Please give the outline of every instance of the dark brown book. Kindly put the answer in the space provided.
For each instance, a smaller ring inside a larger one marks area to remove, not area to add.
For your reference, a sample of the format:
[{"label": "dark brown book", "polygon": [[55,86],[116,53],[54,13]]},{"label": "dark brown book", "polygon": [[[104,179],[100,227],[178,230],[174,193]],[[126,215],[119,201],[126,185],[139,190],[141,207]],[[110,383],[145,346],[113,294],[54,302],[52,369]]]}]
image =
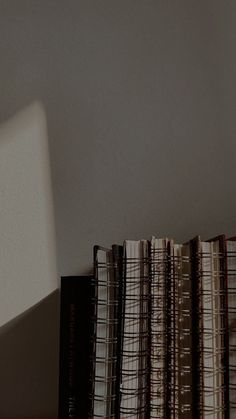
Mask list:
[{"label": "dark brown book", "polygon": [[59,377],[59,419],[78,419],[90,417],[90,413],[91,409],[90,405],[91,383],[93,382],[91,361],[90,356],[93,350],[91,346],[94,320],[94,282],[92,276],[70,276],[61,278],[61,296],[60,319],[60,354]]}]

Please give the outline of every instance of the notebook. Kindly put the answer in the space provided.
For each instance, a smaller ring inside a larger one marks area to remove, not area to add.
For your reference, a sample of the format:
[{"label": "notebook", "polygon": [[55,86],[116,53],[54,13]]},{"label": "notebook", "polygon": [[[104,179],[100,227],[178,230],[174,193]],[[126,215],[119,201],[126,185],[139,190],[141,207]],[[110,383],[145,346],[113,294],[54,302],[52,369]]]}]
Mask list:
[{"label": "notebook", "polygon": [[117,309],[119,302],[119,283],[114,275],[114,271],[112,261],[112,251],[99,246],[94,246],[94,253],[95,280],[96,294],[96,298],[95,302],[96,308],[96,319],[94,339],[94,351],[93,355],[94,371],[93,398],[93,411],[92,418],[116,418],[116,405],[117,389],[116,380],[118,335],[117,337],[118,315]]},{"label": "notebook", "polygon": [[166,277],[167,255],[167,245],[168,239],[158,239],[152,236],[151,243],[151,252],[150,257],[151,267],[150,271],[151,281],[151,287],[150,328],[151,340],[150,344],[151,348],[150,371],[150,419],[163,418],[165,415],[165,365],[166,343]]},{"label": "notebook", "polygon": [[136,418],[145,419],[148,407],[147,398],[147,394],[148,360],[148,348],[147,344],[148,340],[148,309],[149,289],[147,271],[148,241],[132,241],[128,240],[124,242],[125,273],[125,296],[123,318],[123,338],[122,359],[120,417],[123,419],[128,418]]},{"label": "notebook", "polygon": [[228,392],[227,371],[227,322],[224,320],[227,319],[227,303],[225,299],[227,290],[225,280],[225,255],[223,251],[224,236],[219,236],[207,242],[201,242],[202,255],[202,273],[201,277],[202,299],[202,315],[203,319],[202,340],[203,368],[202,366],[203,380],[203,416],[222,419],[228,416],[228,401],[227,396]]},{"label": "notebook", "polygon": [[227,255],[227,269],[228,291],[228,316],[229,338],[229,399],[230,419],[236,419],[236,239],[232,238],[226,241]]},{"label": "notebook", "polygon": [[117,303],[114,308],[114,316],[116,320],[115,325],[115,329],[114,333],[117,338],[117,345],[113,345],[114,351],[114,355],[116,358],[116,363],[114,366],[114,374],[116,378],[114,385],[115,403],[114,401],[115,417],[116,419],[120,419],[121,386],[122,357],[123,347],[123,316],[122,314],[124,310],[125,282],[124,284],[124,269],[123,246],[112,244],[112,262],[113,266],[116,295],[116,299]]},{"label": "notebook", "polygon": [[177,295],[175,300],[176,308],[176,346],[177,358],[176,367],[177,371],[176,378],[177,395],[178,417],[180,419],[189,419],[192,415],[192,349],[192,291],[191,276],[190,243],[182,244],[174,244],[175,266],[175,275],[177,284],[176,291]]},{"label": "notebook", "polygon": [[59,419],[67,419],[83,417],[88,417],[88,412],[91,412],[91,399],[90,397],[92,390],[91,386],[94,379],[90,356],[93,351],[91,337],[93,333],[94,307],[93,301],[94,299],[94,284],[93,277],[88,276],[61,277],[61,298],[60,321],[60,358],[59,381]]},{"label": "notebook", "polygon": [[139,416],[144,418],[149,413],[150,409],[150,349],[149,351],[150,339],[149,329],[150,323],[150,318],[149,314],[150,308],[150,297],[151,285],[149,273],[150,271],[150,242],[147,240],[141,240],[141,249],[140,272],[140,344],[139,369]]},{"label": "notebook", "polygon": [[177,340],[178,334],[177,323],[177,312],[176,307],[178,288],[178,278],[175,273],[175,253],[176,251],[173,240],[169,240],[167,245],[166,290],[166,328],[167,332],[166,347],[166,360],[165,364],[166,374],[166,380],[165,413],[168,418],[174,418],[178,409],[178,359],[178,353]]}]

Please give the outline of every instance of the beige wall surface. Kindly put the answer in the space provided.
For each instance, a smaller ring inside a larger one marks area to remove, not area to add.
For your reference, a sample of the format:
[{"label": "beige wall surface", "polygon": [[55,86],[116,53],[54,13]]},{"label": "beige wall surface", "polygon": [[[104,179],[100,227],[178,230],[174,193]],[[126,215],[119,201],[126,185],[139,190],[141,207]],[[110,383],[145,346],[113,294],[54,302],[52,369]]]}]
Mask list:
[{"label": "beige wall surface", "polygon": [[0,259],[0,327],[4,325],[46,297],[57,288],[59,283],[56,262],[54,216],[47,132],[44,110],[40,103],[35,102],[0,126]]},{"label": "beige wall surface", "polygon": [[[235,216],[236,204],[235,192],[236,135],[235,101],[236,97],[235,81],[236,67],[236,2],[232,0],[177,0],[121,0],[117,1],[77,0],[0,0],[0,122],[34,99],[40,99],[45,105],[48,121],[55,207],[58,261],[60,275],[84,273],[90,269],[92,258],[92,246],[96,243],[106,246],[124,239],[148,238],[151,234],[172,236],[178,241],[184,241],[198,233],[205,239],[223,232],[230,235],[236,234]],[[9,412],[9,418],[14,418],[13,412]]]},{"label": "beige wall surface", "polygon": [[84,273],[92,262],[92,244],[97,243],[107,245],[128,238],[149,237],[150,234],[174,236],[178,241],[183,241],[198,233],[206,238],[224,231],[230,234],[234,232],[235,208],[234,185],[236,152],[235,139],[235,71],[236,5],[234,1],[187,0],[169,1],[156,0],[144,1],[40,0],[0,1],[0,51],[1,55],[0,78],[0,121],[37,97],[45,104],[48,120],[56,212],[56,223],[60,274]]}]

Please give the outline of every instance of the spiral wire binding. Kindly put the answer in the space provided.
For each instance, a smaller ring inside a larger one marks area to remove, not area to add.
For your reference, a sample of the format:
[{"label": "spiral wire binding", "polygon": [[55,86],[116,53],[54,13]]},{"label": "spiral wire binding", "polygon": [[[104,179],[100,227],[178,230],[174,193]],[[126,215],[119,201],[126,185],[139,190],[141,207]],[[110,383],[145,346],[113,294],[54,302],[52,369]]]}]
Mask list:
[{"label": "spiral wire binding", "polygon": [[133,418],[146,419],[148,406],[147,399],[148,373],[148,345],[149,333],[148,329],[149,319],[149,312],[148,307],[150,298],[149,285],[149,259],[147,255],[141,258],[131,257],[125,257],[125,281],[126,285],[124,318],[122,362],[121,404],[120,409],[121,418]]},{"label": "spiral wire binding", "polygon": [[168,257],[167,262],[169,266],[168,268],[167,275],[169,286],[167,284],[167,292],[169,296],[169,301],[167,309],[167,313],[170,318],[169,322],[168,333],[170,337],[170,341],[167,350],[170,353],[169,358],[170,361],[166,367],[169,372],[169,379],[168,377],[169,389],[168,387],[169,392],[167,402],[167,414],[169,418],[174,418],[178,417],[179,403],[178,378],[178,370],[179,366],[178,363],[179,359],[178,332],[179,332],[178,327],[178,275],[176,275],[176,259],[174,253],[174,245],[171,244],[170,251]]},{"label": "spiral wire binding", "polygon": [[191,385],[192,379],[191,356],[191,288],[189,262],[190,264],[190,258],[189,254],[182,254],[182,245],[179,250],[175,245],[170,243],[169,252],[166,247],[162,248],[155,248],[154,242],[151,251],[151,358],[151,381],[150,418],[187,418],[191,417],[191,395],[192,389]]},{"label": "spiral wire binding", "polygon": [[176,286],[175,310],[176,324],[175,328],[176,332],[176,340],[175,340],[177,349],[176,354],[176,372],[175,391],[177,394],[175,407],[179,414],[175,416],[182,419],[189,419],[192,415],[192,359],[191,355],[192,347],[192,330],[191,313],[192,309],[191,298],[190,256],[188,246],[181,246],[176,249],[174,257],[174,273],[176,280],[175,280],[177,287]]},{"label": "spiral wire binding", "polygon": [[[90,395],[92,406],[88,418],[141,419],[190,419],[191,417],[203,419],[227,419],[226,399],[227,375],[226,355],[229,350],[229,374],[230,418],[236,419],[236,253],[227,249],[227,253],[221,251],[217,242],[201,242],[202,246],[200,250],[196,247],[193,254],[190,245],[176,245],[172,242],[158,247],[152,246],[149,252],[147,244],[140,242],[140,257],[136,257],[135,252],[122,258],[122,279],[125,285],[121,293],[118,281],[114,274],[116,267],[109,251],[104,250],[103,257],[95,259],[95,288],[92,345],[93,346],[91,376],[92,390]],[[194,410],[197,402],[193,401],[196,377],[198,381],[199,403],[197,416]],[[117,365],[117,350],[121,350],[121,364],[119,369]],[[117,379],[118,369],[120,376],[120,393],[117,395]],[[227,325],[229,321],[229,349],[227,345]],[[227,257],[227,280],[224,263]],[[193,288],[193,281],[198,281],[197,288]],[[195,289],[199,290],[196,298],[193,293]],[[123,324],[122,333],[120,327],[120,320]],[[122,342],[122,346],[118,347],[118,340]],[[197,317],[192,320],[197,309]],[[198,271],[193,275],[193,269]],[[197,335],[194,329],[197,325]],[[196,358],[197,370],[194,364]]]},{"label": "spiral wire binding", "polygon": [[229,250],[230,246],[227,250],[228,278],[228,309],[229,331],[229,394],[230,414],[230,418],[235,419],[236,417],[236,252],[232,250]]},{"label": "spiral wire binding", "polygon": [[166,368],[165,370],[166,362],[166,320],[165,316],[166,310],[165,285],[166,271],[167,249],[160,248],[156,248],[154,243],[151,248],[151,256],[150,260],[151,266],[150,272],[151,278],[151,312],[150,316],[151,336],[151,372],[150,377],[151,381],[150,388],[150,417],[151,419],[164,417],[165,405]]},{"label": "spiral wire binding", "polygon": [[213,418],[221,419],[225,418],[225,393],[227,384],[224,379],[226,366],[223,362],[226,349],[224,336],[226,332],[224,321],[226,315],[224,301],[225,295],[225,291],[222,286],[224,274],[221,268],[221,261],[226,256],[221,253],[217,247],[217,243],[207,243],[207,251],[203,250],[200,255],[201,261],[201,272],[200,276],[201,280],[201,297],[202,309],[200,313],[200,323],[202,326],[200,330],[200,338],[202,346],[201,354],[202,358],[201,362],[202,364],[201,372],[202,376],[202,397],[203,405],[202,409],[204,418]]},{"label": "spiral wire binding", "polygon": [[116,361],[116,353],[118,337],[117,335],[118,319],[117,313],[118,309],[118,300],[119,286],[118,282],[114,280],[113,269],[113,265],[111,261],[111,254],[100,247],[98,250],[104,250],[104,260],[100,262],[98,254],[95,260],[95,285],[96,293],[94,301],[94,317],[93,321],[94,325],[92,340],[93,344],[93,351],[91,360],[92,364],[92,375],[91,379],[93,382],[92,391],[90,398],[92,401],[92,408],[89,414],[89,419],[96,418],[111,419],[116,417],[115,407],[116,395],[115,389],[116,387],[116,370],[117,366]]}]

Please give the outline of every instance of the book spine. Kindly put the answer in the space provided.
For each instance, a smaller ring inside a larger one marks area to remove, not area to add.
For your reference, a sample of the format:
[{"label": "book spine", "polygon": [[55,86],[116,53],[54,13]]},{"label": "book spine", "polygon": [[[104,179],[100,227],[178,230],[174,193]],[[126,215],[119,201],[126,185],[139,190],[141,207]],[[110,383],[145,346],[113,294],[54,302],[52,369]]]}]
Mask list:
[{"label": "book spine", "polygon": [[176,310],[175,303],[175,289],[174,266],[173,247],[174,245],[172,241],[169,241],[167,247],[167,261],[166,284],[166,328],[167,332],[166,347],[166,357],[165,361],[166,378],[165,401],[165,410],[167,419],[171,419],[175,418],[176,412],[176,390],[175,385],[176,363],[175,364],[176,359],[175,344],[176,337],[175,322],[176,317],[175,308]]},{"label": "book spine", "polygon": [[139,342],[139,349],[140,353],[139,360],[139,371],[140,371],[138,387],[139,387],[139,395],[140,393],[138,404],[139,406],[140,418],[150,419],[150,353],[148,345],[150,341],[149,324],[149,320],[150,316],[149,313],[150,291],[150,275],[149,270],[150,266],[149,259],[150,252],[149,251],[150,243],[146,240],[141,240],[140,245],[140,319]]},{"label": "book spine", "polygon": [[140,241],[126,241],[124,245],[125,259],[125,272],[126,290],[125,299],[124,322],[123,348],[122,355],[122,371],[121,394],[121,418],[126,417],[132,419],[136,418],[143,419],[145,414],[145,409],[139,405],[140,390],[139,386],[142,373],[139,368],[140,366],[140,357],[142,356],[140,340],[140,324],[141,320],[140,305],[140,294],[141,290],[140,277],[140,264],[141,248]]},{"label": "book spine", "polygon": [[61,280],[61,294],[60,317],[60,364],[59,387],[59,419],[76,419],[78,416],[76,394],[76,380],[75,373],[76,351],[76,324],[75,320],[76,316],[76,302],[74,301],[72,289],[63,277]]},{"label": "book spine", "polygon": [[153,237],[151,242],[150,259],[151,260],[150,267],[150,294],[151,294],[149,311],[150,313],[150,323],[149,327],[150,333],[150,398],[150,415],[151,419],[160,419],[165,417],[165,394],[166,378],[165,374],[166,368],[165,362],[166,350],[166,314],[167,310],[166,303],[166,277],[167,257],[166,240],[158,239]]},{"label": "book spine", "polygon": [[147,405],[147,413],[146,417],[147,419],[151,419],[151,354],[152,348],[151,343],[152,345],[151,332],[151,321],[152,305],[151,284],[152,272],[151,263],[152,265],[151,256],[151,241],[148,241],[147,248],[147,272],[148,276],[147,283],[147,293],[148,297],[147,302],[147,314],[148,312],[147,321],[147,328],[148,332],[147,337],[147,401],[146,399]]},{"label": "book spine", "polygon": [[227,271],[227,258],[226,241],[224,235],[221,235],[209,240],[214,248],[213,257],[214,274],[213,277],[215,306],[214,315],[216,326],[216,334],[215,338],[216,354],[214,364],[218,365],[218,369],[215,374],[217,380],[217,384],[215,392],[216,394],[218,416],[227,419],[229,418],[229,341],[228,314],[228,294]]},{"label": "book spine", "polygon": [[197,419],[202,418],[202,360],[201,353],[202,355],[201,334],[201,300],[200,277],[200,271],[201,267],[200,260],[200,240],[197,236],[197,238],[190,241],[191,263],[192,301],[192,405],[193,419]]},{"label": "book spine", "polygon": [[92,284],[92,277],[63,277],[61,280],[61,296],[60,319],[60,353],[59,376],[59,419],[77,419],[83,416],[88,416],[89,405],[88,398],[90,378],[90,365],[89,354],[91,350],[90,345],[91,312]]},{"label": "book spine", "polygon": [[115,419],[120,419],[120,401],[121,397],[120,390],[121,379],[122,361],[122,349],[123,345],[122,341],[123,331],[123,312],[124,290],[124,283],[123,260],[123,246],[113,245],[112,248],[113,265],[114,273],[114,280],[117,285],[116,290],[116,297],[117,303],[115,312],[115,316],[117,323],[117,328],[116,332],[117,340],[117,346],[114,350],[114,358],[116,355],[116,368],[115,375],[116,373],[115,394]]},{"label": "book spine", "polygon": [[236,418],[236,303],[235,305],[236,299],[236,236],[226,240],[227,252],[227,292],[228,314],[228,361],[229,367],[228,371],[229,377],[228,381],[229,387],[229,418]]},{"label": "book spine", "polygon": [[94,246],[94,260],[96,291],[95,309],[96,313],[94,340],[94,350],[93,357],[94,373],[93,402],[93,418],[98,418],[105,417],[110,419],[116,417],[116,383],[117,377],[116,373],[117,363],[117,353],[118,311],[119,301],[118,297],[119,293],[119,282],[116,280],[113,261],[113,253],[111,249],[106,249],[99,246]]},{"label": "book spine", "polygon": [[224,376],[223,380],[224,386],[224,407],[225,419],[229,419],[230,415],[229,408],[230,404],[229,399],[229,336],[228,313],[228,289],[227,266],[227,253],[225,236],[221,235],[219,239],[220,256],[221,288],[222,290],[221,307],[223,313],[222,320],[223,340],[224,352],[222,362],[223,367],[224,365]]}]

